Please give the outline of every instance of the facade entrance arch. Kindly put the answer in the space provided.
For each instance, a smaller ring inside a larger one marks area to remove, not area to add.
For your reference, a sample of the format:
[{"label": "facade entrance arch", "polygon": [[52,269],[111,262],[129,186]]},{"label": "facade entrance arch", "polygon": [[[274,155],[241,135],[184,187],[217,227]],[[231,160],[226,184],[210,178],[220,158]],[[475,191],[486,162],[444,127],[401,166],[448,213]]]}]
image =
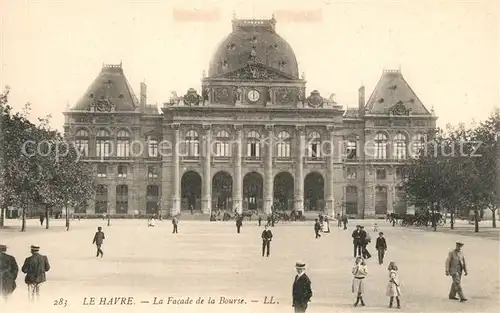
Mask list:
[{"label": "facade entrance arch", "polygon": [[224,171],[221,171],[216,173],[213,177],[212,182],[212,207],[215,209],[232,211],[232,198],[233,180],[230,174]]},{"label": "facade entrance arch", "polygon": [[202,180],[201,176],[197,172],[193,171],[188,171],[183,174],[181,181],[181,210],[201,210],[201,200]]},{"label": "facade entrance arch", "polygon": [[307,175],[304,180],[304,211],[322,211],[325,207],[325,199],[324,186],[325,184],[323,176],[317,172],[312,172]]},{"label": "facade entrance arch", "polygon": [[263,179],[262,175],[256,172],[249,172],[244,176],[243,181],[243,210],[263,210]]},{"label": "facade entrance arch", "polygon": [[273,194],[274,205],[274,209],[279,211],[288,210],[293,210],[294,206],[294,178],[290,173],[286,172],[279,172],[274,178],[274,185],[273,189],[274,195]]}]

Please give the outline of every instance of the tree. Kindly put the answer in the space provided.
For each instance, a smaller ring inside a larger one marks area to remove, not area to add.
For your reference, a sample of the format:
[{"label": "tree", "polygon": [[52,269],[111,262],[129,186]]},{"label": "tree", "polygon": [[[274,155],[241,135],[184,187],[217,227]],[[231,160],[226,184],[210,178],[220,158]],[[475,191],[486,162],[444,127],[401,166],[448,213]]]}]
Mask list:
[{"label": "tree", "polygon": [[[479,232],[479,217],[485,208],[490,208],[494,213],[498,206],[498,180],[495,165],[498,153],[498,137],[500,121],[498,110],[487,120],[470,128],[460,125],[456,127],[449,126],[446,130],[437,129],[429,133],[432,140],[425,143],[425,148],[417,158],[411,161],[407,167],[405,180],[403,185],[408,199],[411,203],[439,210],[446,208],[451,212],[451,228],[454,228],[454,213],[468,214],[469,210],[473,210],[475,218],[475,231]],[[495,221],[492,226],[496,227]]]},{"label": "tree", "polygon": [[12,109],[7,103],[7,91],[0,97],[1,121],[2,132],[0,137],[3,155],[0,155],[0,178],[0,192],[2,196],[0,205],[3,214],[7,206],[13,206],[21,209],[23,219],[21,230],[25,231],[25,218],[28,208],[34,208],[40,204],[44,205],[47,219],[46,229],[49,227],[48,214],[50,208],[82,205],[93,195],[93,178],[91,164],[80,162],[76,148],[73,144],[65,140],[59,132],[50,129],[49,124],[50,118],[39,119],[40,124],[36,125],[30,122],[26,115],[30,108],[30,104],[26,105],[24,114],[12,114]]}]

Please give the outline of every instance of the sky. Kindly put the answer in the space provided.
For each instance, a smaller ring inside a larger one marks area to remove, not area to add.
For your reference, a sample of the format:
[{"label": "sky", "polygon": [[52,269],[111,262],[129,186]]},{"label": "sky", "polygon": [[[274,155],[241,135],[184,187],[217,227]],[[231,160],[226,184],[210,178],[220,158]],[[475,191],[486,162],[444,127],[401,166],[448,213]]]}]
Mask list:
[{"label": "sky", "polygon": [[381,76],[383,69],[401,69],[404,77],[427,108],[435,110],[439,126],[477,121],[487,118],[494,108],[500,106],[500,1],[490,0],[464,1],[453,0],[373,1],[308,0],[284,1],[255,0],[235,1],[174,1],[104,0],[28,1],[0,0],[0,86],[10,86],[10,104],[20,111],[26,102],[32,103],[31,120],[51,114],[52,127],[62,129],[66,107],[74,105],[99,73],[103,64],[123,64],[124,71],[137,96],[141,80],[148,84],[148,103],[160,105],[168,100],[172,90],[182,95],[190,88],[200,89],[203,69],[208,71],[208,65],[218,45],[230,31],[233,12],[239,18],[270,18],[274,11],[277,22],[276,31],[292,45],[299,64],[299,71],[307,76],[307,94],[316,88],[324,97],[335,92],[337,103],[357,108],[357,90],[363,83],[367,91],[367,99]]}]

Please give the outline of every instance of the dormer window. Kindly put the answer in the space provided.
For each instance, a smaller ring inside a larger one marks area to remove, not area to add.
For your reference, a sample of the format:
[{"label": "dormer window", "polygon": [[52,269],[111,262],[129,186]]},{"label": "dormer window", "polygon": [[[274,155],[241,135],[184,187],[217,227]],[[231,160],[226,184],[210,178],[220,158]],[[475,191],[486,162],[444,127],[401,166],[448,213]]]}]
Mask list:
[{"label": "dormer window", "polygon": [[89,96],[90,98],[94,98],[94,94],[92,93],[90,93]]},{"label": "dormer window", "polygon": [[384,103],[384,99],[382,98],[381,98],[377,101],[380,103]]},{"label": "dormer window", "polygon": [[124,99],[124,95],[123,94],[119,94],[118,98],[122,99],[123,97]]},{"label": "dormer window", "polygon": [[228,44],[227,47],[228,50],[234,50],[236,46],[234,43],[230,43],[232,44]]}]

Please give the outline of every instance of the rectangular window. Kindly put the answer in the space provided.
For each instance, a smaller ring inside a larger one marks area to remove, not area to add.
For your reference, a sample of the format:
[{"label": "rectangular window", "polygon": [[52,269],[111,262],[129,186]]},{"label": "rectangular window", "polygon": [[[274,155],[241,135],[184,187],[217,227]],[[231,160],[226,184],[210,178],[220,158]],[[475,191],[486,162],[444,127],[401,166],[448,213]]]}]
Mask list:
[{"label": "rectangular window", "polygon": [[121,178],[123,178],[127,177],[127,166],[125,165],[119,165],[118,167],[118,171],[117,176]]},{"label": "rectangular window", "polygon": [[404,168],[400,167],[396,168],[396,178],[402,180],[400,179],[404,179]]},{"label": "rectangular window", "polygon": [[117,140],[117,157],[129,157],[130,153],[130,142],[127,140]]},{"label": "rectangular window", "polygon": [[154,166],[148,166],[148,178],[157,178],[158,176],[157,168]]},{"label": "rectangular window", "polygon": [[109,140],[97,140],[96,143],[96,156],[99,157],[109,157],[110,155],[110,147],[111,145]]},{"label": "rectangular window", "polygon": [[80,153],[84,156],[88,156],[89,152],[89,140],[79,139],[75,141],[75,148],[80,151]]},{"label": "rectangular window", "polygon": [[357,169],[355,168],[347,168],[347,179],[356,179],[357,177]]},{"label": "rectangular window", "polygon": [[376,179],[379,180],[385,180],[386,178],[386,170],[382,168],[378,168],[380,169],[376,169]]},{"label": "rectangular window", "polygon": [[355,141],[349,140],[351,141],[347,141],[346,154],[347,159],[356,159],[357,157],[357,142]]},{"label": "rectangular window", "polygon": [[150,137],[148,139],[148,155],[151,157],[157,157],[158,155],[158,141],[156,138]]},{"label": "rectangular window", "polygon": [[98,165],[97,168],[97,177],[101,177],[102,178],[107,177],[107,166],[105,165]]}]

